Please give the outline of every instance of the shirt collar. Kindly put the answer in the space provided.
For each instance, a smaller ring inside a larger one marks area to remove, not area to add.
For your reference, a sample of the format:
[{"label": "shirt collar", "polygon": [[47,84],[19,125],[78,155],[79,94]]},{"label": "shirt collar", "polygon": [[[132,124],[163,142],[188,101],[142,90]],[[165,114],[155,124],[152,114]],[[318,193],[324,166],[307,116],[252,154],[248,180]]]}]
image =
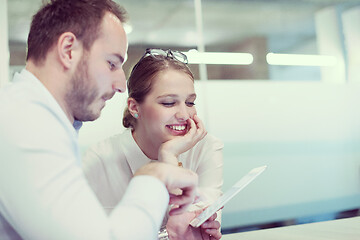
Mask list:
[{"label": "shirt collar", "polygon": [[137,144],[134,138],[133,137],[131,129],[126,129],[124,132],[125,136],[126,136],[123,140],[121,144],[123,146],[123,150],[126,157],[126,159],[130,167],[133,174],[141,167],[146,164],[152,161],[152,160],[145,155]]},{"label": "shirt collar", "polygon": [[[40,92],[46,96],[46,100],[52,110],[53,111],[57,113],[57,115],[61,116],[63,122],[67,122],[67,123],[71,124],[65,113],[58,103],[54,97],[38,78],[32,73],[26,69],[25,68],[19,73],[15,73],[20,77],[16,77],[13,79],[26,79],[26,81],[31,81],[31,84],[37,85],[37,86]],[[73,128],[77,134],[82,125],[82,122],[80,121],[75,120],[73,124],[72,125]]]}]

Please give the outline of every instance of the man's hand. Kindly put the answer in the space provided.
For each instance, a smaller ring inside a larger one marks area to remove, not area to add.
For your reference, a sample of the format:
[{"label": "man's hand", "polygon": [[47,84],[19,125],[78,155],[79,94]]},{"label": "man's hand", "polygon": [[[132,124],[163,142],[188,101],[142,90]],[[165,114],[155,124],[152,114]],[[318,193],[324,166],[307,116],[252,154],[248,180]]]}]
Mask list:
[{"label": "man's hand", "polygon": [[158,160],[161,162],[165,162],[177,165],[177,158],[181,153],[185,152],[195,146],[199,141],[205,137],[207,133],[202,122],[198,116],[194,114],[193,119],[189,118],[187,121],[188,127],[188,131],[185,135],[176,137],[169,141],[165,142],[160,146]]},{"label": "man's hand", "polygon": [[199,210],[194,212],[186,212],[182,214],[174,216],[170,216],[168,222],[166,226],[169,236],[170,240],[217,240],[221,238],[220,227],[220,223],[215,220],[217,216],[216,212],[213,216],[212,216],[204,223],[198,228],[195,228],[188,224],[194,219],[194,218],[200,214],[203,210]]},{"label": "man's hand", "polygon": [[157,163],[150,163],[143,166],[135,172],[134,176],[144,175],[148,175],[153,176],[157,178],[163,182],[169,192],[174,189],[179,189],[181,190],[179,195],[170,194],[170,203],[179,206],[178,208],[171,210],[170,215],[178,214],[182,213],[186,211],[187,207],[193,203],[196,195],[196,190],[198,182],[198,176],[193,172],[187,169],[183,168],[173,165],[165,163],[155,162]]}]

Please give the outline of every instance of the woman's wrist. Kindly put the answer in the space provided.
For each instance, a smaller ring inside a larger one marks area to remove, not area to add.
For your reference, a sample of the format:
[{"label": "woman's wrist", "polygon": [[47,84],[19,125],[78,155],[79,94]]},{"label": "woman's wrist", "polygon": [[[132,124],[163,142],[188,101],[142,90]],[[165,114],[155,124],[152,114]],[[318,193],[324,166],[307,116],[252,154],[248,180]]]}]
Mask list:
[{"label": "woman's wrist", "polygon": [[166,151],[162,149],[160,149],[159,152],[158,158],[159,162],[169,163],[171,164],[178,165],[178,159],[176,155],[167,151]]}]

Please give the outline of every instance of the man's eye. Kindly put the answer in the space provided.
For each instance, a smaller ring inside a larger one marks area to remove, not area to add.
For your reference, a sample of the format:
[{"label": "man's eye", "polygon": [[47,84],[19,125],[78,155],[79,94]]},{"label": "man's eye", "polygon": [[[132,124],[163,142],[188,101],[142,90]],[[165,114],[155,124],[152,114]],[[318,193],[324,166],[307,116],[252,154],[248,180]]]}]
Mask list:
[{"label": "man's eye", "polygon": [[115,63],[114,65],[111,61],[108,61],[110,69],[110,70],[114,70],[116,66],[115,67]]},{"label": "man's eye", "polygon": [[186,105],[189,107],[191,107],[195,105],[195,103],[193,102],[186,102]]}]

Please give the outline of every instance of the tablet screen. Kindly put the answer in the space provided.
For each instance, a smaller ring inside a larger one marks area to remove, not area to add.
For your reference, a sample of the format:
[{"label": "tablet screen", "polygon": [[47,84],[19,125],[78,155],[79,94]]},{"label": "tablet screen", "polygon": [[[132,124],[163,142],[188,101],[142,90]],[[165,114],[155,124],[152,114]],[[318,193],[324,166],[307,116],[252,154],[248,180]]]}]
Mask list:
[{"label": "tablet screen", "polygon": [[198,216],[191,221],[190,225],[194,227],[198,227],[202,224],[209,218],[217,211],[221,208],[231,199],[251,182],[265,170],[267,166],[261,166],[263,167],[258,167],[251,170],[248,174],[243,177],[219,198],[212,204],[207,208]]}]

